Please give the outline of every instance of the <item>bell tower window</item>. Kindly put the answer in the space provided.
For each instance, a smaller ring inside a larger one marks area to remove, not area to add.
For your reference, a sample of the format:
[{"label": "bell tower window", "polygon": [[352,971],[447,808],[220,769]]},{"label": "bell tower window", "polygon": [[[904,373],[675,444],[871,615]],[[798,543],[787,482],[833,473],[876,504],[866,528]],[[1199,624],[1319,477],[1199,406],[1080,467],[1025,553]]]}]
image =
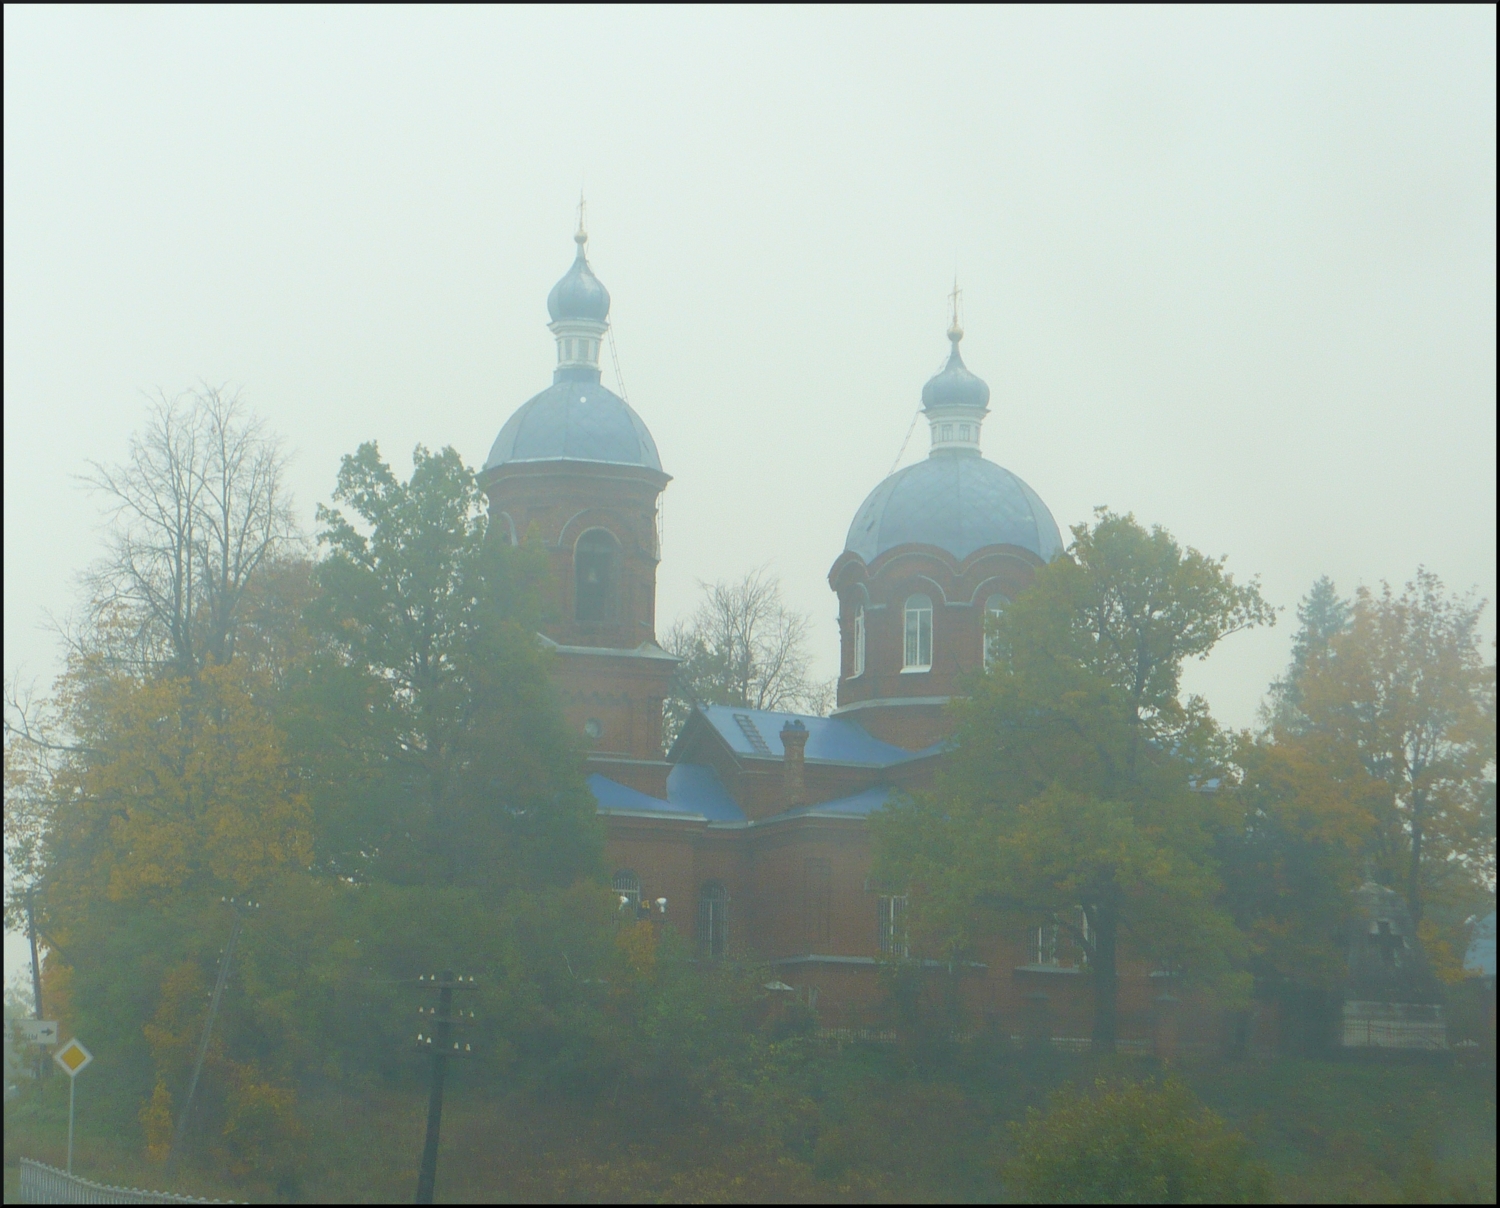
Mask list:
[{"label": "bell tower window", "polygon": [[574,570],[575,620],[585,623],[606,623],[614,620],[617,609],[621,557],[619,542],[607,530],[595,529],[581,534],[575,547]]},{"label": "bell tower window", "polygon": [[864,605],[857,606],[854,619],[853,658],[852,679],[863,675],[865,669],[866,651],[866,618]]},{"label": "bell tower window", "polygon": [[933,607],[929,596],[918,594],[907,598],[904,609],[904,659],[903,672],[924,672],[932,669]]}]

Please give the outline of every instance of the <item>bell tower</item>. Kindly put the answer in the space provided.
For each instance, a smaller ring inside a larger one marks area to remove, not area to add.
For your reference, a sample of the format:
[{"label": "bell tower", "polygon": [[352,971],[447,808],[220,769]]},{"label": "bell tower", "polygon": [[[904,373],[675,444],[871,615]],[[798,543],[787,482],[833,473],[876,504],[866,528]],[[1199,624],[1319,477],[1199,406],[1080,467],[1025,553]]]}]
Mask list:
[{"label": "bell tower", "polygon": [[557,353],[553,384],[521,406],[501,429],[480,477],[490,502],[491,523],[513,542],[539,541],[552,565],[553,610],[541,638],[554,653],[553,674],[565,713],[591,751],[589,763],[608,776],[657,795],[664,793],[666,765],[662,760],[662,709],[676,660],[658,647],[654,630],[656,569],[659,558],[657,498],[671,478],[662,469],[655,444],[645,424],[623,399],[602,385],[598,358],[608,330],[609,295],[588,264],[581,204],[574,263],[548,294],[547,305]]}]

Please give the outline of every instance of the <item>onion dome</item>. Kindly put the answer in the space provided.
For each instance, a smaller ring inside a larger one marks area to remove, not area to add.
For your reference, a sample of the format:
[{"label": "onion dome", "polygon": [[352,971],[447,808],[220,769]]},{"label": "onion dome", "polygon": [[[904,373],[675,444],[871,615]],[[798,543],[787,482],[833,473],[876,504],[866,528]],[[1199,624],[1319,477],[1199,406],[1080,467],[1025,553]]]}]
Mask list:
[{"label": "onion dome", "polygon": [[597,322],[604,322],[608,316],[610,300],[608,291],[592,272],[586,258],[587,235],[581,226],[574,238],[578,249],[573,265],[551,290],[547,299],[549,315],[553,322],[582,319]]},{"label": "onion dome", "polygon": [[845,548],[870,564],[887,551],[901,545],[929,545],[941,548],[960,561],[975,551],[990,545],[1011,545],[1027,550],[1045,562],[1056,556],[1064,548],[1055,520],[1041,498],[1016,475],[985,458],[953,451],[938,452],[885,478],[861,505],[849,530]]},{"label": "onion dome", "polygon": [[980,455],[980,433],[989,398],[989,386],[965,367],[958,349],[964,334],[957,320],[957,288],[955,284],[953,320],[947,333],[952,348],[945,368],[925,384],[921,398],[931,429],[932,449],[927,459],[891,474],[875,488],[860,507],[849,530],[845,548],[870,564],[890,549],[906,545],[935,546],[960,561],[986,546],[1008,545],[1029,551],[1045,563],[1064,548],[1057,524],[1042,499],[1016,475]]},{"label": "onion dome", "polygon": [[963,337],[963,331],[955,322],[947,333],[952,346],[949,358],[943,370],[928,381],[923,387],[922,398],[924,409],[930,412],[937,409],[970,408],[983,412],[987,407],[990,394],[988,385],[965,367],[959,351],[959,344]]},{"label": "onion dome", "polygon": [[588,239],[580,216],[575,263],[549,294],[550,329],[558,342],[553,384],[523,404],[503,426],[484,465],[485,471],[516,462],[575,461],[640,467],[662,473],[658,451],[648,428],[625,400],[601,384],[599,365],[600,346],[608,330],[609,295],[588,267],[584,250]]},{"label": "onion dome", "polygon": [[662,472],[656,445],[645,424],[627,403],[596,380],[591,381],[577,377],[560,377],[554,384],[521,406],[502,428],[485,463],[486,471],[507,463],[564,460],[639,466]]}]

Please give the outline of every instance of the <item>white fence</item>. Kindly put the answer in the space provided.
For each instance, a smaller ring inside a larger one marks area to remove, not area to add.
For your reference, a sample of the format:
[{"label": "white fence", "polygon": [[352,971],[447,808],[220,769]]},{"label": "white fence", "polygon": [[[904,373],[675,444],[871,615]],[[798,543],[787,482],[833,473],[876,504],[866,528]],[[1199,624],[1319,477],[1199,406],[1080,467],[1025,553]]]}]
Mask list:
[{"label": "white fence", "polygon": [[169,1193],[110,1186],[68,1175],[65,1171],[23,1158],[20,1162],[20,1202],[32,1204],[220,1204],[237,1202],[212,1199],[203,1199]]}]

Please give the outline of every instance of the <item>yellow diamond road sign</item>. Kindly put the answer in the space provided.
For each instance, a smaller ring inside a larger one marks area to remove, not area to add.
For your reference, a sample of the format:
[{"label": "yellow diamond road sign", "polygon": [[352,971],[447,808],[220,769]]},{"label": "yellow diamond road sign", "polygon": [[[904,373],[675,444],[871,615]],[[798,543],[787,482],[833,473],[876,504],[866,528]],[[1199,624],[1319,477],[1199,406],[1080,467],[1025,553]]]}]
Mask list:
[{"label": "yellow diamond road sign", "polygon": [[75,1037],[54,1054],[54,1060],[63,1067],[70,1077],[74,1077],[93,1060],[92,1054]]}]

